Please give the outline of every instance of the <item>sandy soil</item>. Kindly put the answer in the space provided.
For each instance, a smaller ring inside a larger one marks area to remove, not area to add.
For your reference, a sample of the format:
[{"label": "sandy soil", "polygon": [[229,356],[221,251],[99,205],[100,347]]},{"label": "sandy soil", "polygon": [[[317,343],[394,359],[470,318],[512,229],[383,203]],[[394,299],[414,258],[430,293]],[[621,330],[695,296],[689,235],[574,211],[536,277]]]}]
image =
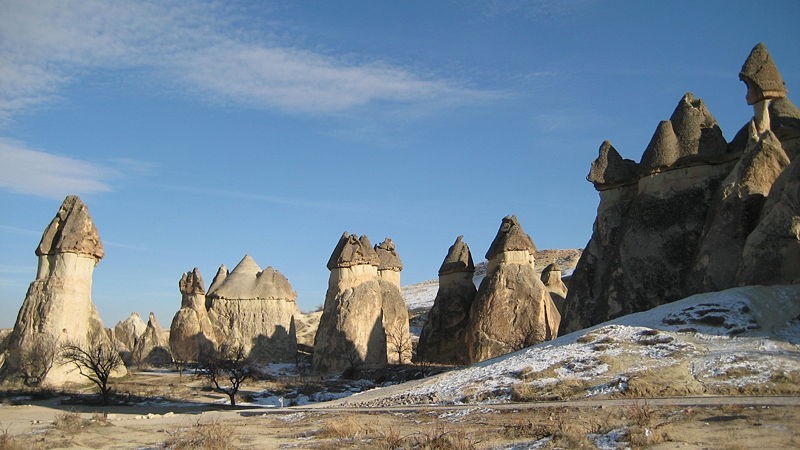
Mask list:
[{"label": "sandy soil", "polygon": [[[63,404],[63,398],[34,401],[23,398],[6,398],[0,409],[0,449],[109,448],[113,449],[186,448],[300,448],[323,449],[354,448],[469,448],[485,449],[518,448],[595,448],[597,444],[668,449],[675,448],[795,448],[800,446],[800,435],[795,425],[800,422],[800,397],[746,397],[652,400],[613,399],[582,402],[511,405],[482,405],[447,407],[402,407],[362,410],[350,409],[325,410],[320,403],[314,408],[227,408],[219,404],[224,396],[203,389],[202,381],[186,376],[181,380],[174,374],[139,374],[118,383],[120,387],[158,396],[166,394],[184,399],[180,401],[161,400],[130,406],[93,407]],[[247,389],[255,391],[263,387],[253,382]]]}]

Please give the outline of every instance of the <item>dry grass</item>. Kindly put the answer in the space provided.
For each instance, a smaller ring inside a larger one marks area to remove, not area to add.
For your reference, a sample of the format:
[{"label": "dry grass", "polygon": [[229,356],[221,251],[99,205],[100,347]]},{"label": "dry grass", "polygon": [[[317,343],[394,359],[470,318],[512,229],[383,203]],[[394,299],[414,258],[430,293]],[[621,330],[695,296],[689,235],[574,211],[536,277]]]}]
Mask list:
[{"label": "dry grass", "polygon": [[451,429],[442,424],[438,424],[434,428],[423,431],[413,438],[410,448],[425,450],[475,450],[477,442],[464,431],[459,429]]},{"label": "dry grass", "polygon": [[568,378],[555,383],[550,384],[543,386],[538,386],[528,383],[516,383],[511,388],[511,396],[513,401],[523,402],[563,400],[569,399],[584,395],[587,389],[590,385],[589,381],[573,378]]},{"label": "dry grass", "polygon": [[203,424],[198,422],[189,429],[179,430],[169,439],[165,443],[166,448],[178,450],[200,449],[207,450],[222,450],[234,448],[231,443],[233,435],[233,430],[231,425],[215,422]]},{"label": "dry grass", "polygon": [[79,413],[75,412],[64,412],[59,414],[55,417],[54,426],[57,430],[70,433],[76,433],[82,430],[87,424],[81,417]]},{"label": "dry grass", "polygon": [[15,439],[10,435],[7,428],[2,428],[2,433],[0,433],[0,450],[19,450],[24,449],[22,445],[17,443]]},{"label": "dry grass", "polygon": [[353,440],[365,436],[369,430],[363,427],[352,417],[347,417],[343,419],[330,419],[325,421],[316,436],[322,438],[329,438]]}]

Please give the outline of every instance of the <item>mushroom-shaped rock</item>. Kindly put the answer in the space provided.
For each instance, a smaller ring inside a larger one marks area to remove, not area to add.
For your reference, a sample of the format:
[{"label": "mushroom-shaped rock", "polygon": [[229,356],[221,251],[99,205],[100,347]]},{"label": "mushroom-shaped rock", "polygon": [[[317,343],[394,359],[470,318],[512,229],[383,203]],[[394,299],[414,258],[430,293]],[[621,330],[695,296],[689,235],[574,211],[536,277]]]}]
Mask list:
[{"label": "mushroom-shaped rock", "polygon": [[637,165],[634,161],[627,159],[623,159],[609,141],[604,141],[599,148],[599,156],[592,162],[589,174],[587,176],[587,180],[593,184],[597,190],[603,190],[636,181],[638,178],[636,173],[637,169]]},{"label": "mushroom-shaped rock", "polygon": [[378,256],[371,244],[366,236],[359,237],[355,235],[350,235],[346,232],[344,232],[327,263],[327,269],[332,270],[335,268],[341,268],[367,264],[377,266],[379,266]]},{"label": "mushroom-shaped rock", "polygon": [[541,279],[546,288],[550,291],[551,297],[555,305],[559,312],[563,311],[565,300],[568,292],[567,287],[562,280],[562,269],[555,263],[551,263],[541,272]]},{"label": "mushroom-shaped rock", "polygon": [[763,43],[759,43],[752,50],[742,67],[739,77],[747,86],[747,91],[746,100],[749,105],[753,105],[761,101],[768,99],[773,99],[786,97],[787,91],[785,84],[778,69],[774,63],[766,47]]},{"label": "mushroom-shaped rock", "polygon": [[379,270],[390,270],[398,272],[402,270],[403,265],[396,251],[396,247],[392,239],[387,237],[384,241],[374,247],[374,249],[377,254],[379,262]]},{"label": "mushroom-shaped rock", "polygon": [[497,255],[504,252],[515,251],[527,251],[532,255],[536,250],[536,246],[528,234],[525,233],[515,215],[510,215],[503,218],[499,229],[485,256],[487,260],[491,260]]},{"label": "mushroom-shaped rock", "polygon": [[645,151],[642,156],[639,167],[642,174],[649,174],[671,166],[676,162],[681,155],[681,151],[679,142],[672,125],[671,121],[667,120],[659,123]]},{"label": "mushroom-shaped rock", "polygon": [[97,230],[86,206],[78,196],[71,195],[66,197],[58,212],[45,231],[35,252],[37,256],[52,255],[63,253],[74,253],[92,256],[99,261],[104,255],[104,249]]},{"label": "mushroom-shaped rock", "polygon": [[447,254],[438,271],[439,276],[447,275],[451,273],[466,272],[472,273],[475,271],[475,267],[469,247],[463,240],[463,235],[457,237],[456,241],[454,243],[449,249]]},{"label": "mushroom-shaped rock", "polygon": [[497,235],[487,255],[489,259],[487,276],[482,281],[470,312],[470,322],[467,332],[467,346],[471,363],[481,361],[557,337],[560,320],[560,315],[551,298],[550,294],[534,269],[533,253],[535,249],[532,239],[523,231],[515,215],[503,219]]},{"label": "mushroom-shaped rock", "polygon": [[727,149],[727,144],[720,128],[716,120],[707,108],[702,99],[696,98],[690,92],[685,94],[679,102],[670,119],[671,124],[680,146],[680,157],[691,155],[700,155],[706,157],[712,157],[724,154]]},{"label": "mushroom-shaped rock", "polygon": [[426,321],[421,331],[417,352],[416,360],[447,364],[466,364],[470,361],[467,349],[467,328],[469,324],[469,313],[477,291],[472,279],[475,269],[469,248],[463,240],[463,236],[459,236],[449,250],[439,271],[439,288],[432,307],[428,313]]},{"label": "mushroom-shaped rock", "polygon": [[[0,372],[0,377],[24,375],[22,362],[29,359],[29,352],[44,345],[53,357],[59,345],[69,343],[87,348],[88,344],[112,344],[91,298],[93,270],[103,255],[103,247],[94,223],[84,203],[76,196],[67,196],[45,231],[35,252],[38,257],[38,269],[35,280],[30,284],[12,332],[8,339],[8,350]],[[61,386],[67,382],[80,382],[85,380],[71,364],[52,357],[49,371],[37,379],[53,386]],[[113,372],[112,376],[122,376],[127,372],[122,368]]]}]

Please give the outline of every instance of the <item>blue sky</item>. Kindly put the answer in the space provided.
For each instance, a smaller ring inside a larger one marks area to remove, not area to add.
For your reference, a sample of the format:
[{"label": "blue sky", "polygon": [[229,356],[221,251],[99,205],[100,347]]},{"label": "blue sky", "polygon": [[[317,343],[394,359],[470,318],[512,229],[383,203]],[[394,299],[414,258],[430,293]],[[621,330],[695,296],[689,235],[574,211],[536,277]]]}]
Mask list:
[{"label": "blue sky", "polygon": [[505,214],[516,214],[539,248],[582,248],[589,239],[599,197],[584,178],[602,140],[609,139],[624,156],[638,161],[658,122],[668,117],[685,91],[703,98],[729,140],[752,115],[737,74],[750,49],[760,40],[767,44],[792,94],[800,85],[799,2],[481,1],[357,1],[167,2],[0,0],[0,211],[0,327],[11,327],[36,269],[35,246],[66,194],[77,193],[87,203],[107,249],[95,272],[93,297],[108,327],[135,310],[144,316],[152,310],[165,328],[180,305],[177,282],[183,272],[199,267],[208,285],[220,263],[232,268],[248,252],[262,267],[273,266],[287,276],[297,292],[300,308],[310,309],[323,303],[328,277],[326,262],[342,231],[368,235],[374,244],[391,235],[405,264],[403,284],[433,279],[448,247],[460,233],[480,261]]}]

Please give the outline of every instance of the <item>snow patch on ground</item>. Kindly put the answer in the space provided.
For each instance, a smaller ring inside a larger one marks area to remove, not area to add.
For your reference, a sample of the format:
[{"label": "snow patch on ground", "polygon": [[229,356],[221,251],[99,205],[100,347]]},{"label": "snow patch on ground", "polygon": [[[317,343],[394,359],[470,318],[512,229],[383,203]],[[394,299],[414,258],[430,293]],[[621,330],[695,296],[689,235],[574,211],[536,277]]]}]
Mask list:
[{"label": "snow patch on ground", "polygon": [[[800,313],[800,285],[767,287],[753,286],[697,295],[643,312],[623,317],[506,355],[433,377],[404,391],[394,390],[384,398],[370,397],[368,404],[427,403],[459,403],[479,400],[488,403],[510,401],[512,388],[523,383],[538,388],[569,380],[587,381],[586,395],[602,395],[626,390],[630,374],[683,364],[689,367],[687,375],[707,384],[720,383],[738,385],[768,382],[777,372],[800,372],[800,320],[795,319]],[[360,403],[362,395],[354,395],[347,403]]]}]

